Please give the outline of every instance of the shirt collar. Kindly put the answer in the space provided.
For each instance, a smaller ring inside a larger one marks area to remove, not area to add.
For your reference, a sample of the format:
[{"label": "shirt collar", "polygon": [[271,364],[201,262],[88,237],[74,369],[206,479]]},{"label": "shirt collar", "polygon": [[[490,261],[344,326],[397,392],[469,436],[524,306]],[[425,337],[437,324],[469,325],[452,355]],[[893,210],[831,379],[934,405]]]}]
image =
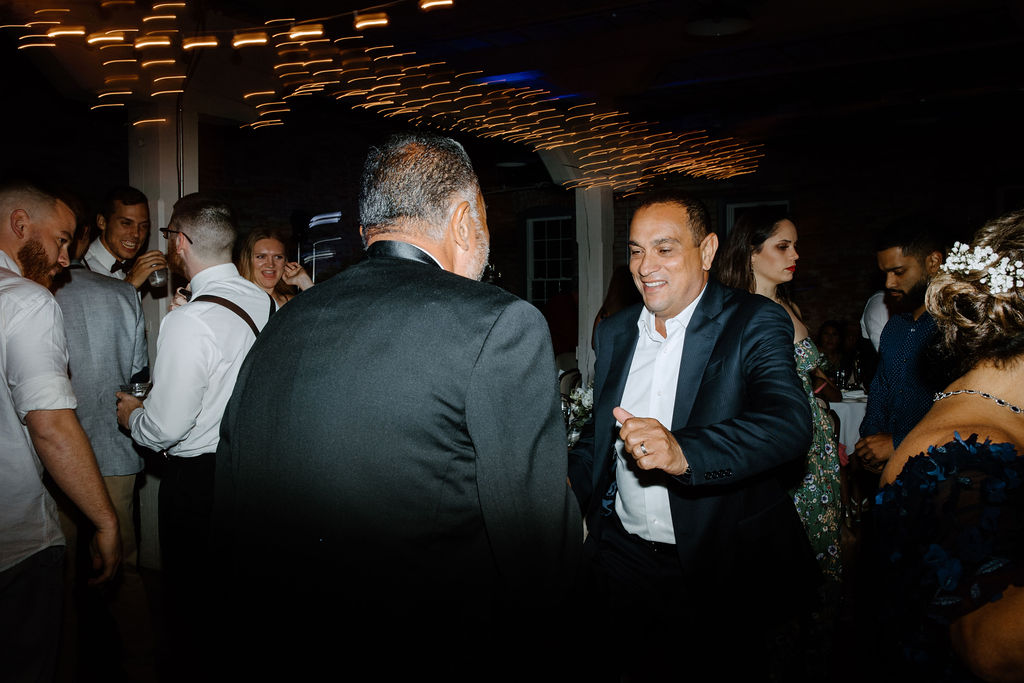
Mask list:
[{"label": "shirt collar", "polygon": [[22,272],[18,264],[4,251],[0,250],[0,267],[5,268],[14,272],[20,276]]},{"label": "shirt collar", "polygon": [[681,332],[685,331],[693,315],[707,288],[706,282],[700,293],[686,308],[674,317],[666,320],[666,337],[662,337],[655,327],[656,322],[655,315],[645,307],[641,311],[637,324],[640,331],[655,341],[661,341],[674,334],[676,330]]},{"label": "shirt collar", "polygon": [[236,267],[233,263],[225,263],[208,267],[199,272],[192,278],[189,285],[194,296],[210,283],[226,279],[230,277],[240,277]]},{"label": "shirt collar", "polygon": [[118,259],[113,254],[112,255],[102,243],[101,238],[97,237],[90,245],[87,251],[87,255],[105,268],[109,274],[110,269]]}]

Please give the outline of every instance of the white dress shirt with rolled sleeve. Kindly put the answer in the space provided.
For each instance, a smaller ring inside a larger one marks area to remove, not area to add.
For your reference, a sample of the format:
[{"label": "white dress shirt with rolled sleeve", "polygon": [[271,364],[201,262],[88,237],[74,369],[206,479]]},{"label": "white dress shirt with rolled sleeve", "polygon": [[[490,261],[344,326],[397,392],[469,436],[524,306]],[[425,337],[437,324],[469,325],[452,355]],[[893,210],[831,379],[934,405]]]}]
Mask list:
[{"label": "white dress shirt with rolled sleeve", "polygon": [[7,569],[36,553],[51,546],[64,544],[55,503],[43,483],[44,468],[35,450],[25,422],[28,413],[39,410],[76,409],[77,403],[67,372],[68,356],[61,311],[51,293],[44,287],[23,277],[17,263],[4,252],[0,251],[0,404],[0,571]]},{"label": "white dress shirt with rolled sleeve", "polygon": [[230,263],[208,267],[191,279],[192,301],[170,312],[161,324],[152,379],[153,387],[142,407],[132,412],[129,421],[132,438],[141,445],[179,457],[192,457],[215,451],[219,442],[220,423],[242,363],[256,337],[249,325],[234,312],[219,304],[193,300],[202,295],[214,295],[228,299],[246,311],[260,330],[270,316],[271,300],[266,292],[238,274],[236,267]]},{"label": "white dress shirt with rolled sleeve", "polygon": [[[620,405],[635,417],[654,418],[671,430],[677,385],[687,326],[705,290],[702,290],[695,300],[678,315],[666,321],[666,338],[655,329],[655,316],[644,307],[638,319],[639,335]],[[651,541],[675,544],[675,536],[666,482],[668,475],[660,470],[643,471],[637,468],[631,454],[623,452],[623,440],[617,439],[615,444],[617,493],[615,503],[615,510],[626,531]]]}]

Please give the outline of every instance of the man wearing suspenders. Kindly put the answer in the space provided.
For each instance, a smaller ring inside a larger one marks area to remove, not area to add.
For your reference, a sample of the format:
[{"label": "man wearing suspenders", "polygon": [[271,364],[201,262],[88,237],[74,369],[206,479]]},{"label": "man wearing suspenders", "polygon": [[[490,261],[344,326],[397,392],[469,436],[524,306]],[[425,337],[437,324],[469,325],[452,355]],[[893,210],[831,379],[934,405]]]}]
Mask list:
[{"label": "man wearing suspenders", "polygon": [[202,654],[208,644],[203,613],[209,607],[210,565],[209,535],[213,501],[214,456],[219,440],[221,419],[243,360],[273,310],[273,303],[262,289],[240,276],[232,260],[232,251],[238,232],[230,209],[222,203],[193,193],[176,202],[168,227],[161,230],[168,242],[167,260],[171,268],[190,280],[191,302],[168,313],[161,325],[153,374],[153,389],[144,400],[118,392],[117,419],[138,444],[162,453],[165,459],[160,486],[158,516],[162,567],[168,616],[169,659],[179,665],[203,667]]}]

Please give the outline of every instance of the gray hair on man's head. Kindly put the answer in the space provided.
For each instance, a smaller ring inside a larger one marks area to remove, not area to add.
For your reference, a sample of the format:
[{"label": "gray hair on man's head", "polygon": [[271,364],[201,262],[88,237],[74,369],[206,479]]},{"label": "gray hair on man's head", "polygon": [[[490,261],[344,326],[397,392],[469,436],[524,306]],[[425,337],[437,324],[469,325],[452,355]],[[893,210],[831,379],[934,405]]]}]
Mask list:
[{"label": "gray hair on man's head", "polygon": [[228,205],[222,202],[196,193],[183,196],[175,203],[169,225],[172,229],[181,231],[192,240],[192,249],[199,258],[227,263],[231,261],[233,247],[238,234],[233,213]]},{"label": "gray hair on man's head", "polygon": [[364,240],[379,234],[399,232],[412,233],[437,241],[443,239],[447,222],[457,204],[462,201],[469,201],[471,217],[479,221],[475,198],[479,192],[479,182],[466,152],[459,143],[449,138],[427,133],[410,132],[393,135],[380,147],[371,148],[363,170],[359,202],[360,217]]}]

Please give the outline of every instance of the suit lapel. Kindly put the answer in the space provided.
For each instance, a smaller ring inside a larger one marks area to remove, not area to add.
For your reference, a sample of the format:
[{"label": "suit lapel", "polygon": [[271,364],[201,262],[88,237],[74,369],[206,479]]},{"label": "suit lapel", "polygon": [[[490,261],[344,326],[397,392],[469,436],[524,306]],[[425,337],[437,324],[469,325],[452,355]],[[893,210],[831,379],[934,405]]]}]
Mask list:
[{"label": "suit lapel", "polygon": [[[600,488],[605,475],[609,473],[614,455],[614,444],[617,437],[613,409],[620,404],[628,374],[637,343],[638,331],[635,319],[631,317],[611,338],[610,343],[612,351],[608,372],[600,395],[595,406],[595,415],[601,418],[595,420],[595,428],[601,428],[600,433],[595,434],[595,455],[599,458],[598,465],[594,471],[595,486]],[[601,489],[600,494],[606,493]]]},{"label": "suit lapel", "polygon": [[607,409],[606,415],[610,415],[613,408],[620,404],[628,374],[637,343],[638,330],[635,324],[622,330],[614,337],[612,358],[607,379],[607,385],[601,396],[601,410]]},{"label": "suit lapel", "polygon": [[676,393],[671,429],[677,429],[686,426],[710,356],[721,333],[721,325],[716,319],[722,308],[724,289],[713,280],[708,280],[705,292],[686,329],[684,344]]}]

